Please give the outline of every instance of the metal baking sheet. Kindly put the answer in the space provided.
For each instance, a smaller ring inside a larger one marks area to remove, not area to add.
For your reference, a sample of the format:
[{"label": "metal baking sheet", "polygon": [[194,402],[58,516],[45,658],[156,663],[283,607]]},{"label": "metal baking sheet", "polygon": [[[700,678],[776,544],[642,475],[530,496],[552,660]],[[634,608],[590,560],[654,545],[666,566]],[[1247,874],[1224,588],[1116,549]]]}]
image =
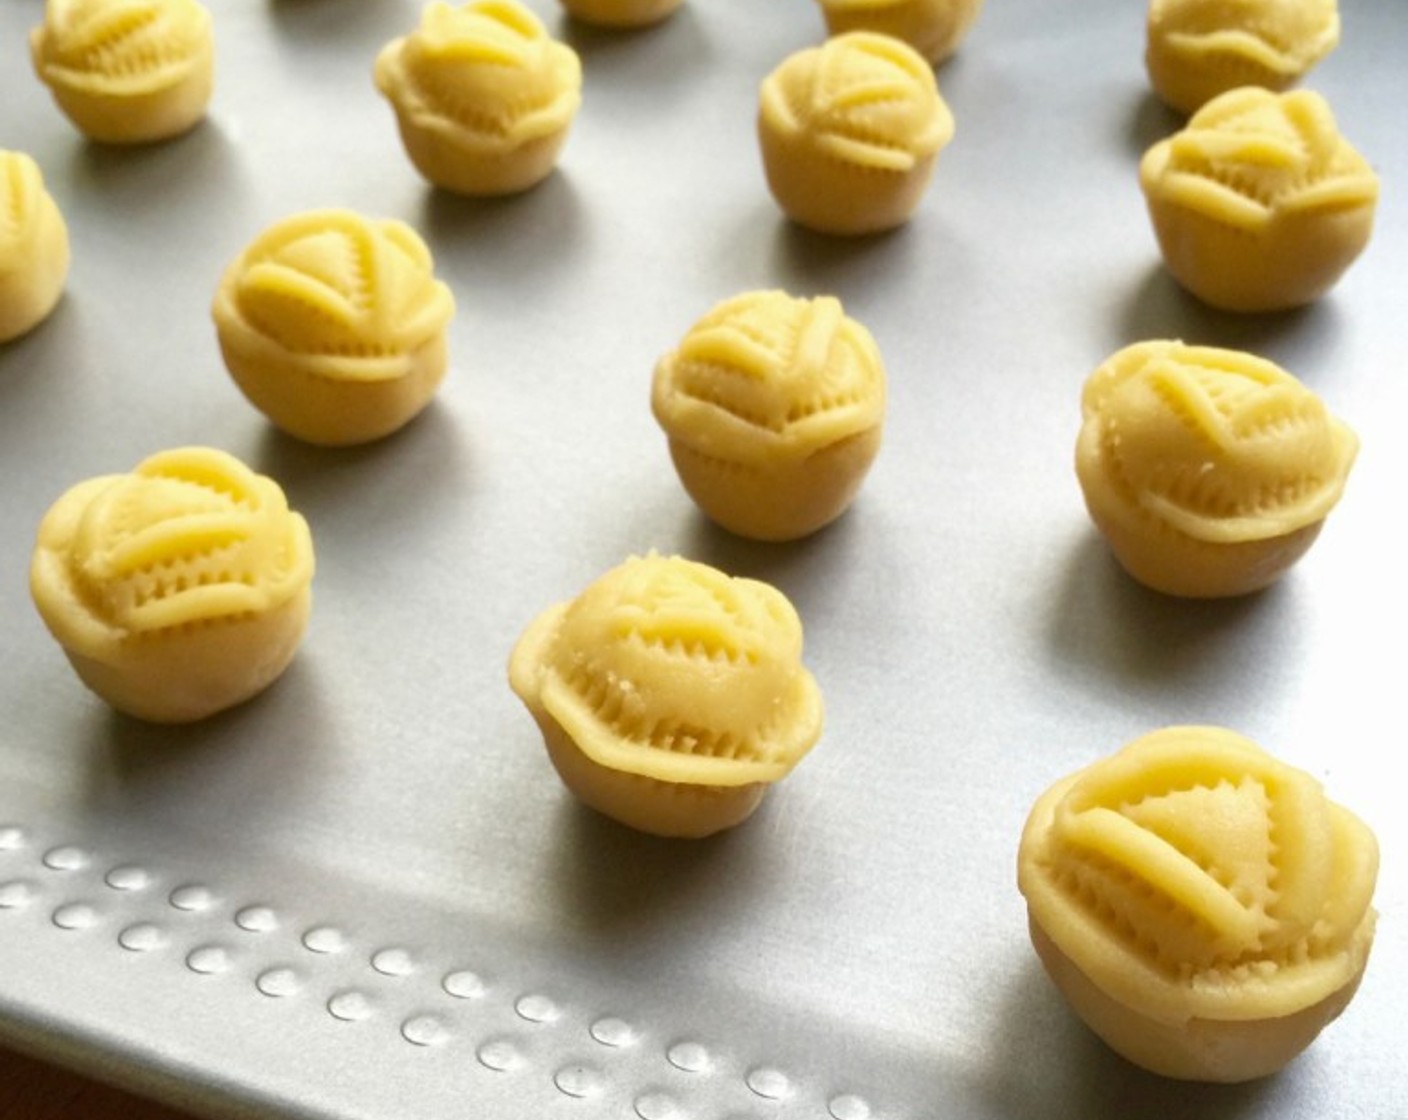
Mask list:
[{"label": "metal baking sheet", "polygon": [[[39,0],[7,0],[0,10],[0,146],[33,154],[70,225],[74,261],[64,300],[46,325],[0,352],[0,1036],[5,1040],[208,1114],[364,1119],[540,1116],[871,1120],[1408,1116],[1400,1011],[1408,1002],[1402,755],[1403,489],[1408,478],[1405,214],[1408,15],[1399,0],[1343,0],[1344,42],[1311,77],[1385,184],[1374,242],[1328,299],[1298,313],[1246,318],[1212,313],[1180,292],[1162,271],[1134,176],[1139,153],[1178,124],[1148,93],[1141,62],[1143,5],[1133,0],[992,0],[939,80],[958,125],[915,220],[891,236],[842,242],[793,229],[766,195],[752,132],[758,82],[782,57],[822,35],[812,0],[695,0],[655,31],[609,35],[570,25],[548,0],[530,5],[584,56],[585,103],[556,175],[524,197],[477,203],[429,190],[412,171],[369,73],[377,48],[416,23],[419,5],[397,0],[215,0],[219,79],[208,121],[184,139],[125,151],[83,142],[29,71],[25,40]],[[1014,880],[1016,840],[1030,803],[1051,781],[1157,726],[1187,721],[1232,726],[1315,775],[1377,830],[1383,849],[1378,942],[1361,992],[1346,1014],[1282,1075],[1242,1088],[1184,1086],[1142,1074],[1108,1052],[1069,1014],[1035,962]],[[655,547],[776,583],[797,603],[829,713],[823,741],[746,826],[705,843],[666,842],[632,834],[575,805],[553,776],[534,726],[504,682],[507,651],[528,619],[627,556]],[[255,703],[197,726],[167,730],[116,717],[81,688],[29,604],[25,578],[35,525],[66,486],[187,442],[224,447],[279,480],[313,527],[319,558],[313,626],[288,676]],[[1087,521],[1071,467],[1082,378],[1120,345],[1157,336],[1252,349],[1296,372],[1359,432],[1364,446],[1345,497],[1313,551],[1278,587],[1242,602],[1182,603],[1145,592],[1119,572]],[[877,336],[890,373],[886,445],[853,511],[815,538],[783,547],[747,544],[709,526],[680,490],[647,403],[654,360],[719,299],[762,286],[837,295]],[[280,436],[245,402],[222,369],[207,308],[221,269],[262,227],[290,212],[332,204],[405,219],[425,235],[458,299],[450,374],[434,406],[400,435],[361,450],[321,451]]]}]

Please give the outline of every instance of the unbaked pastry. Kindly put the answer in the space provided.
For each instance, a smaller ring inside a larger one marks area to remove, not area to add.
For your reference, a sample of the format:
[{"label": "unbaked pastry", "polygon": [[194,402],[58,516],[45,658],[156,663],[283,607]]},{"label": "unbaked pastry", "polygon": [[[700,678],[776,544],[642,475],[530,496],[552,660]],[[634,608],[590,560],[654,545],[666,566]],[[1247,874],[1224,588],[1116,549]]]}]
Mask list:
[{"label": "unbaked pastry", "polygon": [[810,534],[840,516],[852,501],[880,447],[885,407],[885,374],[879,350],[866,327],[846,315],[836,298],[798,299],[780,291],[758,291],[727,299],[692,327],[676,349],[660,359],[653,378],[653,413],[668,436],[670,454],[686,491],[715,522],[741,535],[764,540],[787,540]]},{"label": "unbaked pastry", "polygon": [[1294,84],[1339,43],[1340,23],[1336,0],[1149,0],[1146,34],[1146,66],[1154,90],[1172,109],[1191,114],[1212,98],[1237,87],[1256,86],[1279,91]]},{"label": "unbaked pastry", "polygon": [[1175,341],[1149,341],[1122,348],[1088,377],[1081,396],[1083,422],[1076,448],[1076,470],[1091,517],[1128,573],[1155,590],[1187,597],[1221,597],[1253,592],[1277,580],[1311,545],[1340,496],[1359,447],[1355,433],[1329,413],[1320,399],[1291,375],[1270,362],[1239,351],[1185,345]]},{"label": "unbaked pastry", "polygon": [[982,8],[983,0],[818,0],[830,33],[834,35],[861,30],[887,34],[907,42],[933,65],[950,57],[967,34]]},{"label": "unbaked pastry", "polygon": [[375,60],[374,83],[392,104],[406,151],[421,175],[438,187],[468,195],[498,195],[523,191],[545,178],[554,167],[580,103],[582,65],[573,49],[550,38],[540,20],[517,0],[475,0],[457,8],[438,0],[426,6],[418,29],[387,44]]},{"label": "unbaked pastry", "polygon": [[153,455],[127,474],[97,477],[74,486],[52,506],[40,524],[30,572],[31,594],[40,614],[85,684],[120,712],[161,723],[198,720],[250,698],[271,684],[289,664],[304,634],[310,609],[314,556],[308,525],[288,505],[280,487],[222,451],[206,448],[182,448]]},{"label": "unbaked pastry", "polygon": [[680,8],[684,0],[561,0],[562,5],[572,17],[585,23],[606,27],[642,27],[660,22]]},{"label": "unbaked pastry", "polygon": [[954,120],[939,92],[930,64],[910,46],[887,35],[852,31],[789,56],[761,85],[758,127],[762,158],[769,188],[784,212],[797,223],[828,234],[866,234],[893,228],[908,221],[932,175],[938,152],[953,138]]},{"label": "unbaked pastry", "polygon": [[550,757],[565,784],[582,802],[634,828],[659,835],[700,837],[737,825],[755,810],[769,785],[784,778],[817,741],[822,727],[822,701],[815,679],[801,664],[802,628],[795,610],[782,593],[759,581],[731,577],[704,564],[654,554],[630,559],[599,578],[571,602],[554,605],[536,618],[516,644],[509,665],[510,684],[540,725]]},{"label": "unbaked pastry", "polygon": [[374,220],[344,209],[303,213],[275,223],[252,242],[225,271],[211,308],[226,366],[246,397],[283,431],[321,445],[347,445],[380,438],[402,427],[427,405],[447,370],[447,327],[455,308],[449,287],[434,278],[431,254],[422,239],[405,223],[389,219]]},{"label": "unbaked pastry", "polygon": [[21,152],[0,150],[0,344],[12,340],[34,328],[49,315],[61,296],[69,268],[70,252],[66,225],[57,204],[45,188],[40,170],[32,158]]},{"label": "unbaked pastry", "polygon": [[1352,999],[1367,963],[1377,919],[1371,904],[1379,864],[1376,837],[1362,821],[1326,797],[1319,783],[1231,731],[1214,727],[1170,727],[1144,736],[1115,754],[1057,783],[1037,800],[1020,839],[1017,880],[1027,903],[1031,938],[1049,974],[1081,1018],[1115,1050],[1156,1074],[1183,1079],[1236,1083],[1274,1073],[1301,1052]]},{"label": "unbaked pastry", "polygon": [[115,143],[142,143],[167,139],[189,130],[203,118],[214,87],[214,41],[210,13],[195,0],[47,0],[44,22],[30,33],[32,64],[60,107],[78,129],[94,140]]},{"label": "unbaked pastry", "polygon": [[1278,94],[1257,88],[1241,88],[1219,96],[1196,113],[1183,131],[1150,147],[1140,162],[1140,182],[1164,261],[1178,282],[1208,304],[1231,311],[1271,311],[1307,304],[1326,292],[1365,248],[1371,235],[1379,189],[1378,179],[1366,160],[1341,136],[1326,100],[1309,90]]}]

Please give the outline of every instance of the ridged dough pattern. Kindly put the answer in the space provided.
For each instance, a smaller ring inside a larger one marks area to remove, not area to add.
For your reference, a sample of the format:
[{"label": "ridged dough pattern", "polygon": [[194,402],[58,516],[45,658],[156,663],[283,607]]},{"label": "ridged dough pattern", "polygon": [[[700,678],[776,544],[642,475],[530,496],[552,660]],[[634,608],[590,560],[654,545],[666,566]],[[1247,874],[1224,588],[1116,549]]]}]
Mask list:
[{"label": "ridged dough pattern", "polygon": [[1278,310],[1310,302],[1328,290],[1368,244],[1379,192],[1378,178],[1364,158],[1341,136],[1328,103],[1319,94],[1303,90],[1280,94],[1249,86],[1220,95],[1197,112],[1183,130],[1151,147],[1140,162],[1140,181],[1166,264],[1179,282],[1211,305],[1234,311]]},{"label": "ridged dough pattern", "polygon": [[403,358],[443,332],[454,312],[454,299],[447,286],[434,277],[432,255],[419,235],[402,221],[368,218],[349,210],[327,210],[297,215],[276,223],[256,238],[227,271],[219,300],[225,311],[288,353],[298,355],[323,376],[353,380],[377,380],[401,375]]},{"label": "ridged dough pattern", "polygon": [[802,628],[794,608],[782,594],[767,584],[729,576],[704,564],[653,554],[632,558],[599,578],[574,600],[544,612],[523,637],[511,663],[510,680],[519,697],[557,721],[584,755],[604,767],[667,782],[731,787],[780,780],[802,758],[820,735],[822,706],[815,680],[801,664]]},{"label": "ridged dough pattern", "polygon": [[1136,740],[1121,751],[1057,784],[1038,801],[1023,832],[1018,877],[1034,922],[1103,993],[1155,1020],[1178,1025],[1192,1019],[1239,1021],[1281,1018],[1315,1005],[1357,980],[1370,950],[1376,915],[1371,906],[1379,855],[1374,835],[1356,816],[1329,800],[1313,777],[1278,761],[1243,736],[1215,727],[1170,727]]},{"label": "ridged dough pattern", "polygon": [[835,297],[795,298],[780,290],[745,293],[719,304],[689,330],[677,348],[658,363],[651,401],[655,415],[671,437],[702,453],[745,465],[765,467],[781,459],[799,459],[882,422],[885,403],[884,369],[874,340],[862,325],[846,315]]},{"label": "ridged dough pattern", "polygon": [[374,83],[393,106],[409,156],[424,176],[436,185],[465,194],[508,194],[531,186],[550,172],[581,102],[581,63],[573,49],[551,38],[537,16],[517,0],[475,0],[458,8],[438,0],[426,6],[417,30],[384,46],[374,65]]},{"label": "ridged dough pattern", "polygon": [[1242,86],[1256,86],[1281,91],[1301,78],[1339,43],[1340,22],[1336,0],[1151,0],[1148,11],[1146,62],[1155,91],[1173,108],[1190,114],[1217,95]]},{"label": "ridged dough pattern", "polygon": [[1232,543],[1284,535],[1323,519],[1340,497],[1359,443],[1347,425],[1331,416],[1318,396],[1273,363],[1242,352],[1159,341],[1136,344],[1121,351],[1090,375],[1082,394],[1081,476],[1088,486],[1106,488],[1133,512],[1187,536],[1211,543]]},{"label": "ridged dough pattern", "polygon": [[861,31],[831,38],[822,46],[793,54],[767,78],[762,88],[762,112],[779,129],[803,136],[819,151],[839,161],[874,170],[908,172],[921,160],[936,153],[953,135],[953,119],[939,95],[930,67],[916,52],[890,37]]},{"label": "ridged dough pattern", "polygon": [[211,20],[208,11],[194,0],[49,0],[44,24],[34,37],[34,58],[45,80],[83,87],[93,92],[129,95],[170,87],[185,79],[194,68],[204,65],[211,46]]},{"label": "ridged dough pattern", "polygon": [[184,448],[153,455],[127,474],[101,477],[72,488],[53,508],[40,527],[32,574],[32,589],[42,615],[65,647],[102,659],[124,644],[157,639],[166,632],[270,612],[306,589],[315,565],[307,523],[289,508],[281,488],[227,454],[206,448]]}]

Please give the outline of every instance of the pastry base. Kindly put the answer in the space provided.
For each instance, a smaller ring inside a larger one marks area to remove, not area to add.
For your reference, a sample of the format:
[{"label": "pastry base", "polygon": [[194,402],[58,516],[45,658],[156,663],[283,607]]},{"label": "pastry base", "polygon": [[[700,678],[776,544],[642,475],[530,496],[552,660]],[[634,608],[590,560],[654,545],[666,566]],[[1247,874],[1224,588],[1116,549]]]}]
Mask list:
[{"label": "pastry base", "polygon": [[220,346],[227,369],[245,397],[273,423],[292,436],[320,446],[347,446],[380,439],[400,429],[425,408],[443,379],[449,362],[444,331],[405,357],[405,370],[398,376],[376,380],[332,377],[310,370],[300,355],[290,354],[248,328],[230,311],[218,303],[215,315]]},{"label": "pastry base", "polygon": [[1184,598],[1224,598],[1253,593],[1271,585],[1307,552],[1319,534],[1324,522],[1320,520],[1286,534],[1265,539],[1231,543],[1215,543],[1198,540],[1124,510],[1103,493],[1102,484],[1081,480],[1088,512],[1123,568],[1136,580],[1155,591]]},{"label": "pastry base", "polygon": [[813,150],[805,141],[778,132],[760,115],[758,122],[759,141],[768,186],[779,206],[794,222],[821,233],[855,236],[880,232],[904,225],[917,207],[932,176],[938,153],[919,160],[908,172],[866,167],[845,162]]},{"label": "pastry base", "polygon": [[753,813],[766,793],[768,783],[754,783],[738,786],[697,785],[664,781],[606,767],[586,756],[550,714],[533,709],[533,715],[542,732],[549,757],[565,786],[584,804],[629,827],[658,836],[678,838],[702,838],[738,825]]},{"label": "pastry base", "polygon": [[1168,159],[1166,142],[1151,147],[1140,163],[1140,179],[1152,225],[1167,269],[1183,288],[1212,307],[1235,312],[1263,312],[1285,310],[1311,303],[1327,292],[1367,246],[1373,229],[1375,206],[1371,204],[1342,209],[1325,208],[1280,212],[1262,230],[1245,230],[1161,197],[1157,182]]},{"label": "pastry base", "polygon": [[1242,1020],[1191,1019],[1177,1024],[1153,1019],[1118,1001],[1096,986],[1028,915],[1031,940],[1049,976],[1080,1018],[1117,1053],[1152,1073],[1181,1080],[1233,1083],[1261,1078],[1277,1072],[1309,1046],[1324,1027],[1342,1012],[1354,995],[1363,973],[1363,968],[1348,983],[1317,1003],[1283,1017]]},{"label": "pastry base", "polygon": [[840,517],[851,504],[880,448],[882,429],[877,427],[838,441],[806,458],[759,469],[704,456],[677,439],[669,439],[670,453],[683,487],[708,517],[724,528],[747,538],[765,541],[785,541],[807,536]]},{"label": "pastry base", "polygon": [[488,197],[512,194],[528,190],[551,174],[570,131],[566,127],[503,152],[475,151],[457,142],[445,130],[422,123],[395,106],[398,127],[407,155],[422,177],[435,186],[457,194]]},{"label": "pastry base", "polygon": [[143,144],[172,138],[191,130],[204,116],[213,92],[214,72],[214,47],[208,44],[198,57],[192,60],[186,76],[171,86],[132,95],[94,92],[55,81],[48,85],[58,106],[79,130],[94,141],[116,144]]},{"label": "pastry base", "polygon": [[290,664],[307,627],[312,593],[306,588],[285,603],[263,614],[192,625],[130,640],[118,646],[115,660],[100,660],[68,649],[64,650],[83,683],[115,709],[140,719],[167,724],[197,721],[249,699],[272,684]]}]

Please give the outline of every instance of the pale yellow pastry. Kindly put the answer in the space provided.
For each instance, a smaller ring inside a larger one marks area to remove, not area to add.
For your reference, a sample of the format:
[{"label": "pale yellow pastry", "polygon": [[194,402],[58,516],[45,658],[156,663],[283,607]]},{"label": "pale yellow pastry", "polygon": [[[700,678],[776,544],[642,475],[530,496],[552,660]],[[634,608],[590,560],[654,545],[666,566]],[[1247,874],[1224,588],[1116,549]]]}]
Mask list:
[{"label": "pale yellow pastry", "polygon": [[1234,311],[1272,311],[1308,304],[1326,292],[1365,248],[1371,235],[1379,189],[1378,178],[1363,157],[1342,138],[1325,99],[1309,90],[1278,94],[1249,86],[1218,96],[1195,114],[1184,130],[1152,146],[1140,162],[1140,182],[1164,260],[1177,282],[1211,306]]},{"label": "pale yellow pastry", "polygon": [[303,636],[309,614],[314,555],[307,523],[289,508],[281,488],[222,451],[191,446],[154,455],[126,474],[98,477],[73,486],[50,509],[40,524],[30,572],[31,593],[38,611],[85,684],[116,709],[158,723],[195,721],[244,701],[270,685],[287,667]]},{"label": "pale yellow pastry", "polygon": [[62,294],[70,262],[67,228],[57,204],[45,188],[39,168],[30,156],[20,152],[0,150],[0,343],[7,342],[31,330],[50,314]]},{"label": "pale yellow pastry", "polygon": [[195,0],[47,0],[44,22],[30,33],[31,60],[39,77],[48,85],[57,104],[79,130],[94,140],[115,143],[142,143],[167,139],[189,130],[203,118],[214,87],[214,49],[211,14]]},{"label": "pale yellow pastry", "polygon": [[890,35],[911,45],[933,65],[952,55],[975,22],[984,0],[818,0],[829,31],[833,35],[854,31],[870,31]]},{"label": "pale yellow pastry", "polygon": [[1151,83],[1158,96],[1174,109],[1191,114],[1214,97],[1241,86],[1257,86],[1279,91],[1292,86],[1339,43],[1340,23],[1336,0],[1150,0],[1147,17],[1145,61]]},{"label": "pale yellow pastry", "polygon": [[455,309],[448,286],[434,277],[430,251],[408,225],[392,219],[371,219],[347,210],[323,210],[296,215],[274,224],[257,237],[225,271],[215,295],[212,312],[226,366],[245,396],[281,429],[303,440],[322,445],[348,445],[381,438],[401,428],[428,404],[447,370],[447,327]]},{"label": "pale yellow pastry", "polygon": [[660,22],[680,8],[684,0],[561,0],[562,5],[572,17],[585,23],[606,27],[642,27]]},{"label": "pale yellow pastry", "polygon": [[1376,926],[1372,900],[1379,862],[1376,839],[1366,824],[1327,797],[1315,778],[1278,761],[1249,740],[1221,727],[1169,727],[1133,741],[1116,754],[1060,781],[1037,800],[1021,836],[1017,878],[1027,904],[1031,938],[1049,974],[1080,1017],[1116,1051],[1151,1071],[1174,1078],[1224,1082],[1244,1081],[1273,1073],[1299,1054],[1349,1003],[1364,972]]},{"label": "pale yellow pastry", "polygon": [[866,32],[853,32],[831,38],[825,44],[793,53],[761,85],[758,127],[762,158],[769,188],[784,212],[797,223],[828,234],[866,234],[893,228],[909,220],[931,178],[938,152],[953,137],[954,119],[939,93],[930,64],[910,46],[890,36]]},{"label": "pale yellow pastry", "polygon": [[782,593],[765,583],[729,576],[704,564],[654,554],[630,559],[599,578],[572,601],[550,607],[533,621],[515,646],[509,664],[509,683],[539,724],[551,759],[566,786],[584,803],[635,829],[666,836],[701,837],[735,825],[753,813],[769,785],[785,777],[816,742],[821,732],[823,710],[818,684],[801,663],[802,627],[795,610]]},{"label": "pale yellow pastry", "polygon": [[1294,377],[1272,363],[1243,352],[1185,345],[1175,341],[1150,341],[1122,348],[1089,376],[1082,393],[1083,422],[1076,447],[1076,470],[1090,515],[1126,571],[1151,588],[1183,597],[1223,597],[1253,592],[1274,582],[1310,547],[1341,494],[1358,449],[1358,438],[1345,424],[1331,416],[1320,399]]},{"label": "pale yellow pastry", "polygon": [[668,437],[670,453],[684,488],[709,517],[732,532],[761,540],[787,540],[810,534],[840,516],[851,503],[880,447],[885,407],[885,374],[879,350],[866,327],[847,316],[836,298],[798,299],[780,291],[749,292],[721,303],[690,329],[678,347],[659,360],[653,380],[652,409]]},{"label": "pale yellow pastry", "polygon": [[439,1],[428,4],[417,30],[386,45],[375,60],[375,85],[392,104],[406,151],[419,172],[435,186],[467,195],[498,195],[526,190],[552,172],[580,103],[581,64],[573,49],[550,38],[540,20],[517,0],[476,0],[457,8]]}]

